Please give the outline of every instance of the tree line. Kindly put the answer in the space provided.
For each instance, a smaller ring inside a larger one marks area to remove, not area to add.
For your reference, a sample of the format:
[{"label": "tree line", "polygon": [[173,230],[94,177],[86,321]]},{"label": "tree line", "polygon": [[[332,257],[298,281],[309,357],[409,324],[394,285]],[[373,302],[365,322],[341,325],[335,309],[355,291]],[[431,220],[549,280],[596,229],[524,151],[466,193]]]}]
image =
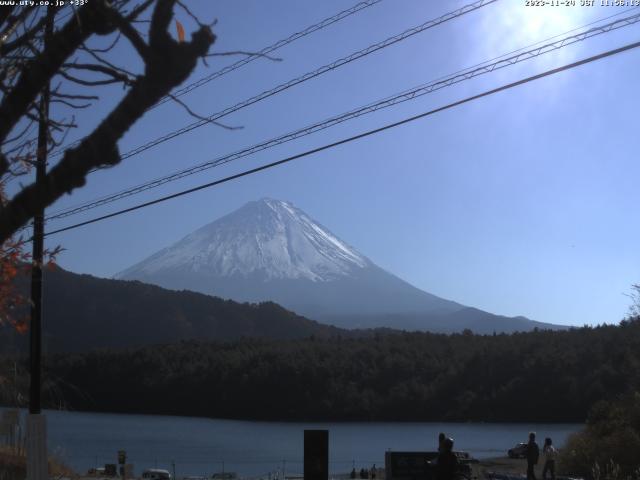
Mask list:
[{"label": "tree line", "polygon": [[[526,333],[487,335],[378,332],[367,338],[310,338],[299,340],[269,340],[247,339],[224,343],[186,341],[178,343],[123,350],[106,349],[80,354],[50,355],[45,360],[46,389],[50,404],[80,410],[274,420],[335,420],[584,422],[592,405],[640,389],[640,320],[636,319],[616,325],[577,328],[567,331],[537,331]],[[2,372],[10,372],[14,364],[5,356]]]}]

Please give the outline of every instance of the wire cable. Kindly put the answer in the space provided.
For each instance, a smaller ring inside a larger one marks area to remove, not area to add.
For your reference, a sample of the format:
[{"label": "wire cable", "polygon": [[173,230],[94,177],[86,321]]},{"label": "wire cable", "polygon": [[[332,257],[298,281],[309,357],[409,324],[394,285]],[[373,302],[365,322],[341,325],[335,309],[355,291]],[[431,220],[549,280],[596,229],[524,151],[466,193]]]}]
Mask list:
[{"label": "wire cable", "polygon": [[240,150],[121,191],[84,204],[53,213],[46,217],[48,221],[68,217],[160,186],[165,184],[230,162],[334,126],[361,116],[405,102],[484,74],[522,62],[604,33],[640,22],[640,14],[636,14],[541,46],[525,51],[521,48],[519,53],[489,64],[485,62],[474,67],[460,71],[395,95],[338,115]]},{"label": "wire cable", "polygon": [[45,233],[48,236],[67,231],[91,224],[150,206],[212,187],[278,166],[320,152],[392,129],[458,106],[546,77],[627,51],[640,47],[640,41],[588,57],[581,60],[539,73],[463,99],[377,128],[290,156],[280,160],[251,169],[208,183],[149,201],[105,215]]},{"label": "wire cable", "polygon": [[[472,3],[411,28],[391,37],[350,54],[302,75],[224,109],[157,138],[126,152],[120,156],[122,160],[129,158],[165,142],[203,126],[209,124],[240,110],[278,94],[293,87],[341,67],[373,53],[388,47],[429,29],[493,3],[498,0],[478,0]],[[89,173],[92,173],[101,169],[97,168]]]},{"label": "wire cable", "polygon": [[[272,44],[263,48],[254,54],[237,61],[194,82],[179,89],[172,93],[173,97],[178,97],[188,93],[216,79],[242,67],[255,60],[264,57],[285,46],[297,40],[327,27],[367,8],[381,2],[383,0],[366,0],[323,20]],[[82,142],[85,138],[81,138],[51,153],[50,156],[56,156],[62,153],[66,150],[75,146]],[[147,111],[151,110],[171,100],[171,96],[165,96],[157,103],[148,109]]]},{"label": "wire cable", "polygon": [[[204,77],[199,80],[177,90],[173,95],[175,97],[181,96],[194,90],[202,86],[261,57],[267,56],[280,48],[308,35],[361,11],[382,1],[383,0],[367,0],[357,4],[350,8],[325,19],[320,22],[310,26],[305,29],[260,50],[254,55],[247,57]],[[166,96],[150,109],[152,109],[171,100],[171,97]]]}]

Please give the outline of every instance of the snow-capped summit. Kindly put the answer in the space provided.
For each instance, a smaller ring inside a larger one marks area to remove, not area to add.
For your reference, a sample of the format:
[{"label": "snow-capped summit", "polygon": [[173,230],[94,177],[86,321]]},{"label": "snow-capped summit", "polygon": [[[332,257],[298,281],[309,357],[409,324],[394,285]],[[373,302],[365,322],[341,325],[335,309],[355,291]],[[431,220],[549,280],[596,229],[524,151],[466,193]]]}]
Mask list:
[{"label": "snow-capped summit", "polygon": [[334,235],[303,212],[288,202],[266,198],[261,200],[248,203],[238,210],[199,229],[173,245],[119,274],[120,278],[152,276],[168,269],[178,269],[184,272],[203,273],[225,277],[261,277],[266,281],[274,279],[306,279],[315,282],[331,281],[343,276],[350,276],[355,270],[364,268],[370,264],[369,260]]},{"label": "snow-capped summit", "polygon": [[266,198],[250,202],[233,212],[195,231],[177,242],[118,274],[116,278],[138,280],[173,289],[187,289],[240,301],[273,301],[312,319],[327,321],[327,315],[374,315],[394,313],[450,312],[460,310],[463,306],[419,290],[381,268],[289,202]]}]

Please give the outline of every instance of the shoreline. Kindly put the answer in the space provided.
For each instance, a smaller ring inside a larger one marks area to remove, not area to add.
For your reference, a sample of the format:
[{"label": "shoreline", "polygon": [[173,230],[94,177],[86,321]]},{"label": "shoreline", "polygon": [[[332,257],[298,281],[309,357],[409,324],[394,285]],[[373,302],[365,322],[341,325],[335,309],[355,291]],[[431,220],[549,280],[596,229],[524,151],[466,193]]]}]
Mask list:
[{"label": "shoreline", "polygon": [[[197,416],[185,414],[165,413],[134,412],[95,410],[46,408],[42,409],[43,413],[52,412],[106,415],[121,415],[202,419],[207,420],[264,423],[277,423],[292,424],[299,423],[322,424],[366,424],[370,423],[383,424],[411,424],[474,425],[520,425],[532,427],[539,425],[585,425],[585,421],[573,421],[567,420],[563,421],[525,420],[512,421],[508,420],[491,421],[483,420],[424,420],[418,419],[414,420],[366,419],[290,419],[272,418],[274,419]],[[22,412],[27,412],[29,407],[20,407],[0,405],[0,410],[18,409]]]}]

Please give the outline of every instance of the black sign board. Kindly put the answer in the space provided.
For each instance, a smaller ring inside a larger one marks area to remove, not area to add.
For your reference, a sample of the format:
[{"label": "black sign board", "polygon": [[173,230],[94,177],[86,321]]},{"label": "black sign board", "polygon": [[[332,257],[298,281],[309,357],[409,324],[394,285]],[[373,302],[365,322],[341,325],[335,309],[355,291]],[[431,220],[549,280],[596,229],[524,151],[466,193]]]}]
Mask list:
[{"label": "black sign board", "polygon": [[328,480],[328,430],[304,430],[304,480]]}]

